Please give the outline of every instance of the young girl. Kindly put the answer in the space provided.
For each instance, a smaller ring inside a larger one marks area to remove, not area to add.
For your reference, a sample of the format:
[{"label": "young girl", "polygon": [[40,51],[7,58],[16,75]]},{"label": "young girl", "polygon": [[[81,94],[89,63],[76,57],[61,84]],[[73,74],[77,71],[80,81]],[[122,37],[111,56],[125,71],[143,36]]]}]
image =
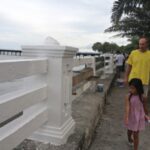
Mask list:
[{"label": "young girl", "polygon": [[132,79],[131,80],[129,83],[129,91],[130,93],[126,96],[125,105],[126,103],[125,112],[125,124],[128,130],[127,132],[129,144],[132,145],[133,143],[134,147],[134,150],[138,150],[139,138],[139,131],[145,129],[145,118],[148,119],[150,118],[147,116],[146,101],[146,97],[143,95],[144,93],[142,82],[140,79],[136,78]]}]

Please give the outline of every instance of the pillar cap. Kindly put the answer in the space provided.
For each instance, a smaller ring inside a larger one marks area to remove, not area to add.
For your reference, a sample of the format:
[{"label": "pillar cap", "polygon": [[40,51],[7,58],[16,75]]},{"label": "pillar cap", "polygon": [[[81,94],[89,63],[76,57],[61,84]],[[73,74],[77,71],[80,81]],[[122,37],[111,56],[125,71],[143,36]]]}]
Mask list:
[{"label": "pillar cap", "polygon": [[55,46],[57,46],[61,44],[55,39],[49,36],[45,38],[44,45]]},{"label": "pillar cap", "polygon": [[47,37],[45,40],[44,44],[42,45],[25,45],[21,46],[23,54],[23,56],[36,56],[40,57],[44,56],[53,57],[73,57],[76,53],[78,50],[78,48],[76,48],[69,46],[61,46],[58,41],[51,37]]}]

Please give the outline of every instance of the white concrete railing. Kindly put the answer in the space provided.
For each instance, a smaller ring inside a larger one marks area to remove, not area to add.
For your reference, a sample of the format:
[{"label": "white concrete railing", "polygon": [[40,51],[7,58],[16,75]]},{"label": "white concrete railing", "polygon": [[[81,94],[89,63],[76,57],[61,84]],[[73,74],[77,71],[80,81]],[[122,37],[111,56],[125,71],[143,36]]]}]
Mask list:
[{"label": "white concrete railing", "polygon": [[112,54],[104,54],[104,63],[105,61],[104,68],[103,77],[101,78],[107,78],[110,74],[114,73],[116,68],[114,55]]},{"label": "white concrete railing", "polygon": [[5,150],[10,150],[17,146],[21,142],[26,138],[43,142],[57,145],[64,144],[67,140],[68,136],[74,131],[75,123],[71,116],[72,98],[72,77],[73,57],[78,49],[72,47],[60,46],[56,41],[52,39],[52,44],[41,45],[35,46],[22,46],[22,55],[19,59],[18,57],[14,58],[6,57],[0,61],[0,117],[0,149]]},{"label": "white concrete railing", "polygon": [[[47,59],[41,59],[30,59],[8,60],[4,60],[0,61],[0,115],[0,149],[5,150],[9,150],[13,148],[30,135],[48,120],[48,115],[46,99],[47,99],[47,85],[46,80],[43,80],[44,73],[47,73]],[[16,115],[20,113],[17,117]]]},{"label": "white concrete railing", "polygon": [[[52,45],[24,46],[22,48],[23,59],[21,56],[20,58],[16,57],[12,59],[6,57],[0,61],[0,129],[0,149],[5,150],[11,150],[26,138],[32,139],[46,143],[51,143],[57,145],[64,144],[67,140],[68,136],[74,131],[75,123],[71,116],[72,98],[72,79],[73,75],[72,72],[72,68],[75,66],[86,64],[86,66],[91,67],[95,70],[95,75],[97,74],[97,70],[101,69],[100,59],[95,58],[75,60],[75,65],[73,59],[77,49],[72,47],[61,46],[54,40]],[[84,86],[83,88],[90,86],[89,82],[88,85]]]},{"label": "white concrete railing", "polygon": [[[87,66],[85,67],[81,67],[81,68],[85,68],[88,67],[93,69],[93,76],[97,76],[101,78],[102,79],[106,79],[110,75],[115,72],[115,67],[116,67],[114,62],[115,62],[113,54],[104,54],[100,57],[92,57],[74,58],[74,66],[73,71],[78,72],[79,75],[80,73],[81,72],[76,70],[80,70],[80,65],[81,66]],[[73,88],[73,100],[74,100],[87,90],[87,89],[91,87],[93,83],[92,82],[87,80],[86,82],[84,79],[82,83],[80,80],[80,84],[74,87]]]},{"label": "white concrete railing", "polygon": [[21,51],[19,50],[12,50],[8,49],[10,50],[6,49],[0,49],[0,55],[14,56],[21,56]]},{"label": "white concrete railing", "polygon": [[103,62],[104,64],[104,59],[103,61],[102,57],[86,57],[88,58],[85,57],[83,58],[74,58],[74,68],[81,66],[84,66],[85,64],[85,66],[93,69],[94,76],[98,76],[101,72],[103,72],[104,67]]},{"label": "white concrete railing", "polygon": [[72,100],[72,74],[73,62],[73,58],[75,54],[78,49],[72,47],[64,46],[60,46],[58,42],[55,40],[51,39],[50,43],[47,41],[45,45],[31,46],[22,46],[23,56],[28,57],[46,57],[48,60],[48,72],[46,76],[46,81],[48,85],[48,97],[47,101],[48,109],[48,121],[39,129],[30,136],[30,140],[31,139],[39,141],[46,143],[49,143],[57,145],[64,144],[67,140],[68,136],[73,133],[75,125],[75,123],[73,119],[71,114]]},{"label": "white concrete railing", "polygon": [[[73,85],[73,100],[74,100],[87,90],[87,89],[91,87],[93,83],[92,81],[85,79],[93,76],[94,77],[99,76],[99,77],[103,74],[104,70],[104,59],[101,57],[84,57],[82,58],[74,58],[74,66],[73,71],[78,73],[74,73],[75,75],[73,79],[74,82],[76,83],[74,87]],[[87,70],[82,71],[83,68],[92,68]],[[83,75],[83,78],[80,76]],[[81,69],[81,73],[80,71]]]}]

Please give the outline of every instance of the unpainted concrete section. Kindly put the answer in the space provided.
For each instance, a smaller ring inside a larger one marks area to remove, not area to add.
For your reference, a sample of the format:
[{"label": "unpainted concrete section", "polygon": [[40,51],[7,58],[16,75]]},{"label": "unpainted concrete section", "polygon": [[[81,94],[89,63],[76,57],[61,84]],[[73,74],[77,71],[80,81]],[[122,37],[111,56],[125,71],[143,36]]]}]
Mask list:
[{"label": "unpainted concrete section", "polygon": [[[13,150],[87,150],[91,143],[93,139],[93,135],[95,134],[95,129],[101,117],[103,110],[106,98],[112,82],[114,78],[114,74],[112,75],[111,75],[109,79],[101,80],[97,79],[93,79],[93,86],[80,96],[80,97],[73,101],[72,108],[72,115],[76,123],[76,126],[75,131],[69,138],[66,144],[60,146],[56,146],[49,144],[44,144],[42,143],[29,140],[25,140],[16,148]],[[104,91],[100,93],[101,92],[96,91],[96,86],[99,82],[100,83],[104,84]]]},{"label": "unpainted concrete section", "polygon": [[[125,104],[125,96],[128,92],[128,89],[125,87],[121,87],[116,85],[112,88],[111,92],[107,98],[107,102],[105,106],[104,112],[100,120],[96,130],[95,133],[95,137],[93,141],[89,150],[133,150],[133,146],[128,145],[128,143],[126,131],[127,131],[124,125],[124,119],[123,121],[124,116]],[[146,128],[144,131],[140,132],[140,141],[139,150],[150,150],[150,124],[148,124],[147,123]],[[148,98],[148,107],[150,113],[150,98]]]}]

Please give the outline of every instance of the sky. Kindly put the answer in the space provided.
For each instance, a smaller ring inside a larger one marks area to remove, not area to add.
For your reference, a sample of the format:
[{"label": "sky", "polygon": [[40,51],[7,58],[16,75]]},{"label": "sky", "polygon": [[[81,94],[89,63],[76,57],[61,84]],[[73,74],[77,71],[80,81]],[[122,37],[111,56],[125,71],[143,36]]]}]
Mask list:
[{"label": "sky", "polygon": [[93,43],[98,42],[105,42],[105,41],[118,43],[116,44],[121,45],[126,45],[126,39],[122,38],[113,38],[114,33],[104,33],[105,29],[111,26],[111,11],[113,4],[114,0],[0,0],[0,48],[9,49],[21,49],[21,45],[40,45],[44,44],[44,40],[49,36],[55,39],[62,45],[72,46],[84,50],[91,49]]}]

